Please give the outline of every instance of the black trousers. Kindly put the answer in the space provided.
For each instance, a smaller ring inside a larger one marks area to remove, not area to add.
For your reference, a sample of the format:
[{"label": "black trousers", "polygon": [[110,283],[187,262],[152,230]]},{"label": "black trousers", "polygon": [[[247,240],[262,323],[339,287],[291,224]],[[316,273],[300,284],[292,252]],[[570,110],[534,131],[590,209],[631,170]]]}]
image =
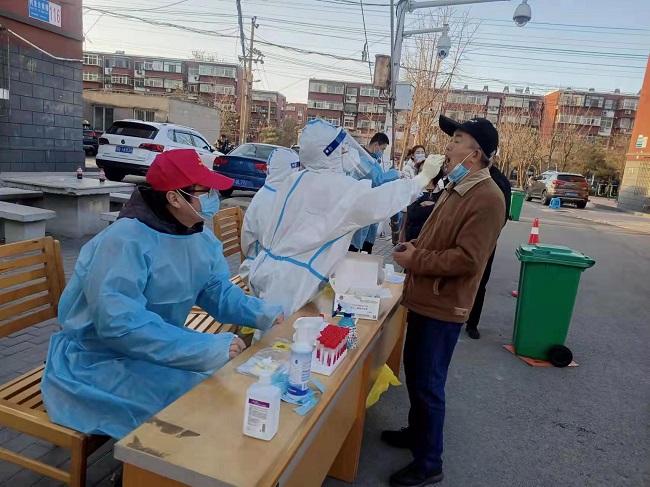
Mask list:
[{"label": "black trousers", "polygon": [[[361,251],[366,252],[369,254],[372,254],[373,244],[367,241],[365,241],[361,250]],[[350,244],[348,251],[355,252],[359,252],[360,250],[354,246]]]},{"label": "black trousers", "polygon": [[472,310],[466,323],[468,329],[477,329],[480,319],[485,298],[486,291],[486,287],[490,277],[492,265],[494,260],[496,249],[496,247],[489,258],[478,288],[477,293]]}]

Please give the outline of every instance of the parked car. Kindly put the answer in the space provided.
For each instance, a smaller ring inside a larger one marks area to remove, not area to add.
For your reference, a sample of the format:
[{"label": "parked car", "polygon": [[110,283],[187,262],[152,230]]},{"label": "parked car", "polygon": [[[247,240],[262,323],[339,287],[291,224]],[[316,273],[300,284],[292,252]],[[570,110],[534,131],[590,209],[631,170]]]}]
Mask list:
[{"label": "parked car", "polygon": [[115,122],[102,136],[99,140],[99,151],[96,158],[97,167],[104,169],[107,179],[114,181],[121,181],[127,174],[138,175],[145,175],[157,154],[168,150],[194,148],[207,167],[212,167],[215,157],[223,155],[209,144],[204,136],[192,128],[170,123],[145,122],[138,120],[123,120]]},{"label": "parked car", "polygon": [[[258,191],[263,186],[266,178],[267,168],[267,161],[272,151],[281,146],[267,144],[255,143],[246,143],[239,146],[226,155],[221,155],[214,160],[213,170],[216,172],[236,180],[232,189],[219,192],[225,196],[230,196],[234,190]],[[298,159],[297,153],[295,158]]]},{"label": "parked car", "polygon": [[526,201],[530,201],[534,198],[540,198],[542,205],[548,205],[551,199],[555,197],[560,198],[562,203],[575,203],[578,208],[584,209],[589,199],[589,186],[584,176],[580,174],[552,171],[548,171],[533,179],[532,184],[526,189]]},{"label": "parked car", "polygon": [[86,154],[90,154],[96,156],[98,152],[99,144],[98,136],[95,130],[90,127],[84,126],[83,131],[83,149]]}]

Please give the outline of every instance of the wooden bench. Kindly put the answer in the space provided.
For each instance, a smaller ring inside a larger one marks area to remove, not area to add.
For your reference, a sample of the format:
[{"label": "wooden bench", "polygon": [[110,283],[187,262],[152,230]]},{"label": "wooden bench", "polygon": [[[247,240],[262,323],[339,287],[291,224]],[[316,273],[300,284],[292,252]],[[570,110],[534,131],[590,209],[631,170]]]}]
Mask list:
[{"label": "wooden bench", "polygon": [[119,212],[125,204],[130,200],[131,194],[129,193],[110,193],[110,212]]},{"label": "wooden bench", "polygon": [[[213,226],[215,235],[221,242],[223,246],[223,254],[225,258],[238,253],[240,254],[240,264],[245,257],[241,245],[241,232],[243,225],[243,212],[239,206],[221,210],[215,216],[213,220]],[[231,282],[237,285],[244,290],[247,294],[250,292],[243,279],[240,275],[236,275],[231,278]]]},{"label": "wooden bench", "polygon": [[100,216],[101,220],[103,220],[109,222],[109,225],[117,220],[117,219],[119,215],[119,211],[113,211],[115,212],[110,212],[102,213]]},{"label": "wooden bench", "polygon": [[45,234],[46,220],[53,218],[56,214],[54,211],[12,203],[0,201],[0,219],[4,220],[4,235],[6,243],[14,243],[32,239],[43,238]]},{"label": "wooden bench", "polygon": [[0,187],[0,201],[15,202],[20,201],[35,202],[42,201],[44,197],[41,191],[26,190],[17,188],[5,187]]},{"label": "wooden bench", "polygon": [[[56,319],[59,300],[65,285],[64,270],[58,241],[46,238],[0,246],[0,338],[35,325]],[[42,439],[71,451],[71,468],[68,472],[0,447],[0,460],[9,462],[75,487],[85,487],[87,458],[110,438],[103,436],[87,435],[51,422],[46,412],[41,392],[41,383],[45,366],[40,366],[0,387],[0,425]],[[234,325],[222,325],[201,310],[193,310],[187,318],[186,327],[209,334],[234,331]]]}]

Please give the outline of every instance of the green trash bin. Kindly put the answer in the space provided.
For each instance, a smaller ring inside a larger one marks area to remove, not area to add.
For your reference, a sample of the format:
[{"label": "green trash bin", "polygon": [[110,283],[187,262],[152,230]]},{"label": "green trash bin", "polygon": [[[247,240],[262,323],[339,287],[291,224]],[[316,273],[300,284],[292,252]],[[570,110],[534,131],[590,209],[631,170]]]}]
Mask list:
[{"label": "green trash bin", "polygon": [[549,360],[555,364],[556,353],[570,355],[570,351],[563,348],[569,328],[581,274],[584,270],[593,266],[595,261],[584,255],[565,247],[540,244],[536,245],[522,245],[516,250],[516,254],[521,263],[516,311],[512,338],[516,354],[540,360]]},{"label": "green trash bin", "polygon": [[510,213],[509,215],[511,220],[515,221],[519,221],[520,216],[525,196],[526,193],[518,190],[511,190],[511,198]]}]

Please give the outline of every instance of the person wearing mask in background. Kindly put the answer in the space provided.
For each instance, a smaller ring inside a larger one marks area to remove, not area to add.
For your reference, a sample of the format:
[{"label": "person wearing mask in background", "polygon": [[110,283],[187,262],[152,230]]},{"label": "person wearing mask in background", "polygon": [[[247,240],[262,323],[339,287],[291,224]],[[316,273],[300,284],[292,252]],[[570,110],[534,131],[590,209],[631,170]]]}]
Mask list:
[{"label": "person wearing mask in background", "polygon": [[439,184],[443,175],[442,168],[439,173],[427,186],[423,194],[407,208],[406,212],[403,212],[403,225],[400,234],[400,242],[407,242],[417,239],[423,226],[433,210],[444,189]]},{"label": "person wearing mask in background", "polygon": [[417,145],[411,149],[407,158],[404,162],[402,169],[402,176],[410,179],[414,177],[418,174],[419,167],[426,157],[425,148],[421,145]]},{"label": "person wearing mask in background", "polygon": [[221,134],[216,144],[216,147],[218,151],[224,154],[228,154],[229,150],[230,143],[227,138],[224,134]]},{"label": "person wearing mask in background", "polygon": [[505,206],[502,193],[490,176],[488,166],[498,147],[498,132],[491,122],[482,118],[473,119],[461,124],[440,115],[440,129],[453,137],[446,149],[448,177],[450,181],[415,242],[406,242],[393,251],[394,262],[408,270],[401,304],[408,309],[408,324],[404,350],[404,368],[411,406],[408,417],[408,427],[400,431],[384,431],[381,439],[392,446],[411,449],[415,461],[391,476],[390,485],[394,487],[408,487],[428,485],[442,481],[443,430],[445,411],[445,384],[450,361],[463,324],[467,320],[487,261],[495,246],[505,218]]},{"label": "person wearing mask in background", "polygon": [[[400,172],[394,169],[384,172],[381,161],[383,153],[389,144],[389,140],[386,134],[380,132],[373,135],[366,149],[376,162],[383,174],[382,180],[380,184],[382,184],[396,180],[400,178]],[[353,235],[349,250],[353,252],[366,252],[372,255],[372,250],[377,236],[379,223],[375,223],[360,229]]]},{"label": "person wearing mask in background", "polygon": [[247,279],[252,262],[260,251],[260,238],[268,223],[268,212],[279,189],[286,178],[292,174],[299,172],[300,167],[299,156],[292,150],[280,147],[273,150],[269,156],[267,163],[267,174],[264,185],[254,196],[245,214],[241,234],[241,245],[245,258],[239,269],[239,274],[242,278]]},{"label": "person wearing mask in background", "polygon": [[[468,319],[466,323],[466,332],[469,337],[473,339],[480,339],[480,334],[478,328],[486,293],[486,287],[490,277],[492,265],[495,258],[496,246],[489,258],[481,279],[474,303]],[[495,155],[492,159],[490,166],[490,175],[503,194],[506,209],[505,214],[504,227],[507,222],[509,214],[511,202],[511,187],[510,182],[506,176],[500,171],[496,165],[498,162],[498,155]]]},{"label": "person wearing mask in background", "polygon": [[210,231],[204,229],[203,220],[212,218],[219,208],[219,190],[230,189],[234,181],[205,168],[194,149],[177,149],[158,154],[147,174],[148,187],[138,187],[115,222],[82,247],[71,279],[61,296],[58,317],[62,330],[52,335],[41,387],[45,406],[53,422],[87,434],[106,435],[120,439],[198,384],[246,348],[241,339],[230,333],[204,334],[185,328],[185,321],[193,306],[198,305],[218,321],[264,329],[283,319],[282,308],[248,296],[229,280],[229,267],[222,253],[222,245]]},{"label": "person wearing mask in background", "polygon": [[[344,171],[343,142],[348,136],[345,130],[322,120],[315,120],[307,123],[299,138],[301,164],[307,169],[289,176],[278,190],[267,216],[269,222],[260,240],[262,250],[251,266],[248,285],[253,294],[270,302],[281,303],[287,317],[298,310],[326,285],[336,267],[345,258],[354,230],[382,220],[407,206],[421,194],[422,190],[439,171],[444,161],[444,156],[430,156],[423,165],[421,173],[412,180],[400,179],[374,187],[372,181],[355,179]],[[377,169],[369,162],[370,169],[367,174]]]}]

